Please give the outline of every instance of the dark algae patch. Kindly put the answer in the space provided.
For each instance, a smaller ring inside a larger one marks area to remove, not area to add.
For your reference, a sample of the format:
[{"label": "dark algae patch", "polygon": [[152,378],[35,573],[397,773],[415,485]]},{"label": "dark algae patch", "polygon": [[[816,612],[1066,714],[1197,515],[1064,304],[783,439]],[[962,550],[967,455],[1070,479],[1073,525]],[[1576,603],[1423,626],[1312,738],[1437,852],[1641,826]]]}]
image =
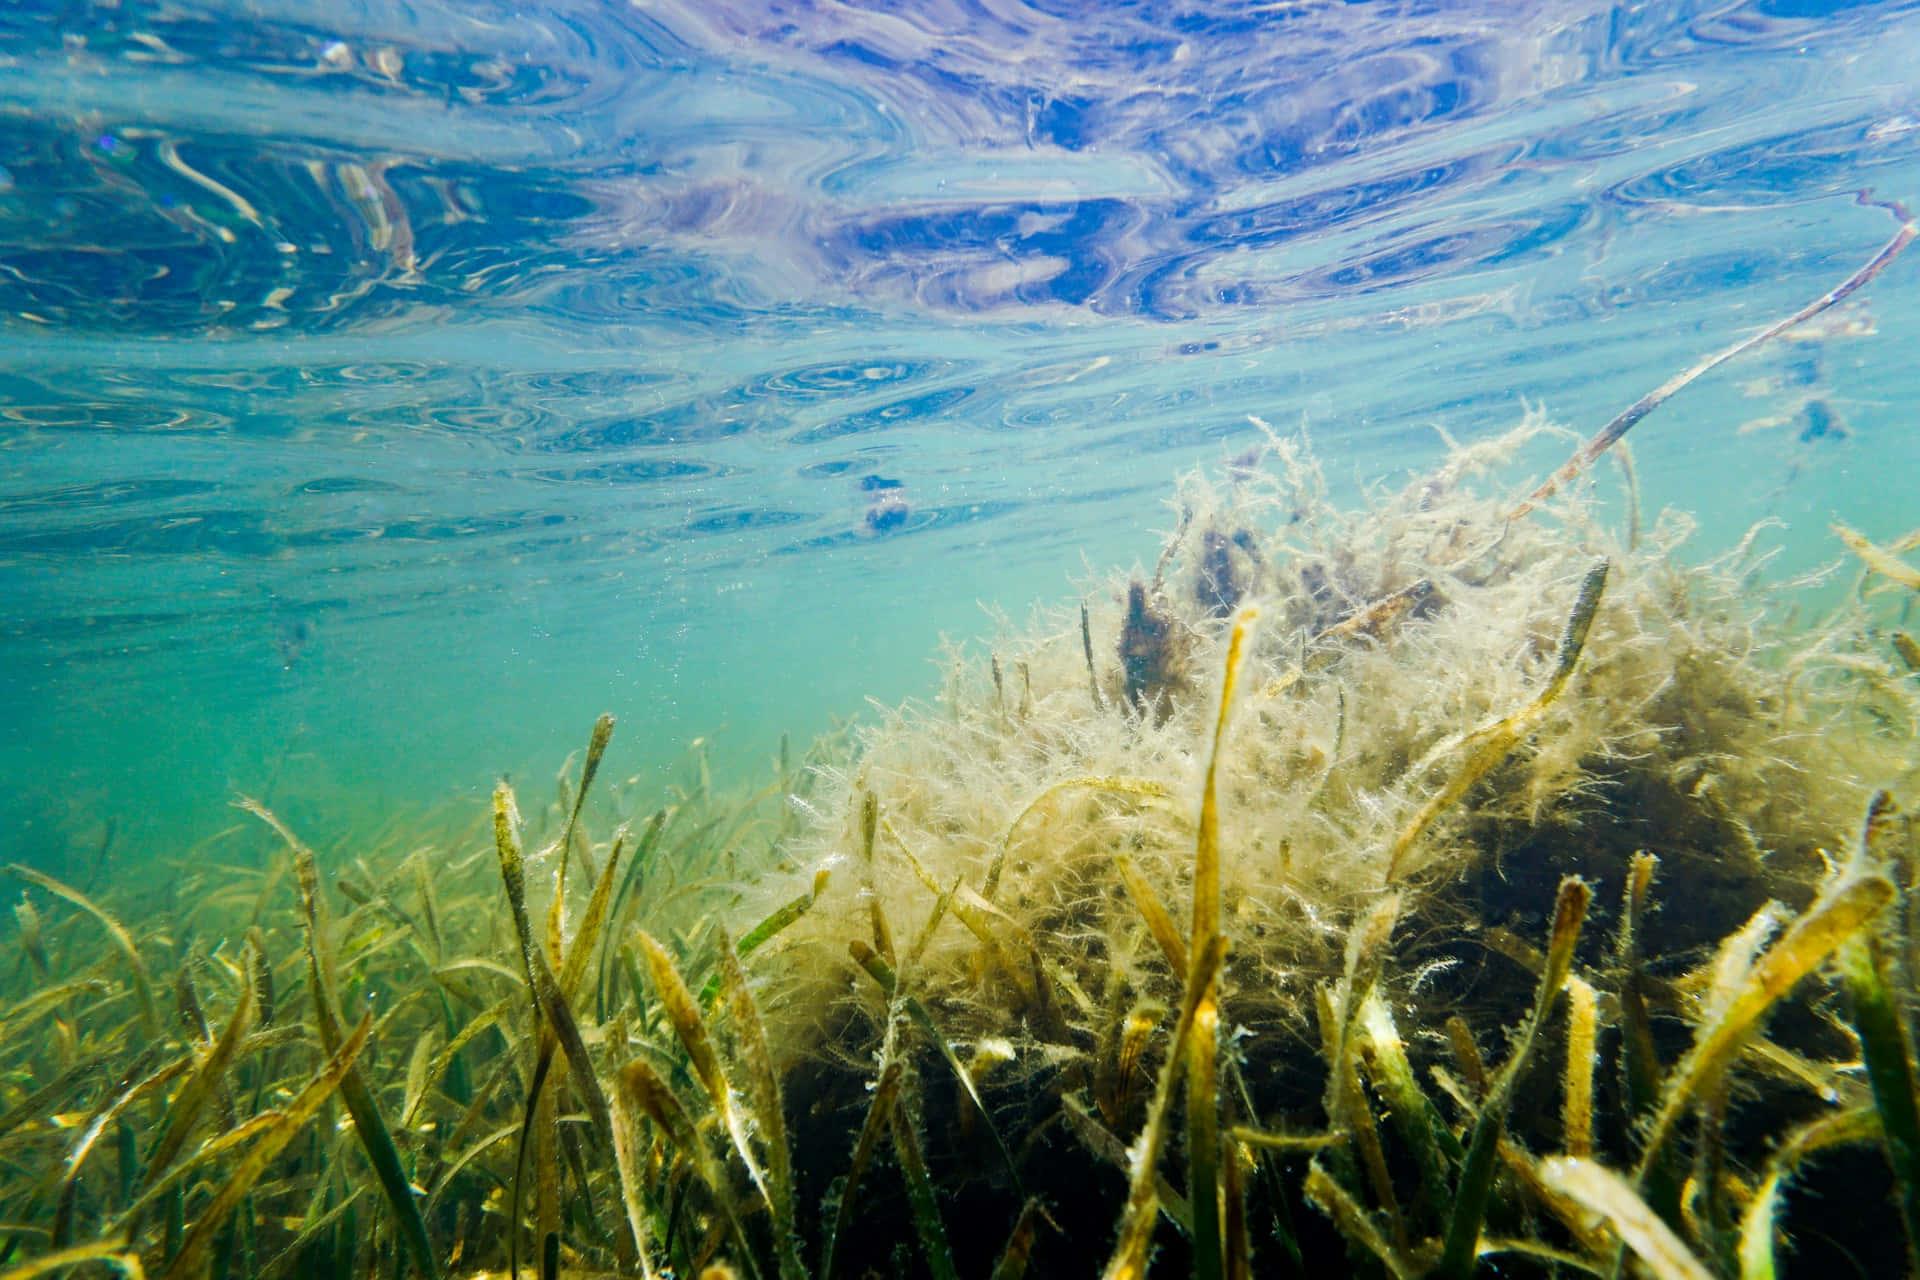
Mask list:
[{"label": "dark algae patch", "polygon": [[[1920,582],[1905,545],[1835,528],[1857,585],[1815,621],[1782,625],[1797,587],[1762,580],[1763,530],[1717,561],[1690,560],[1684,516],[1605,521],[1592,463],[1659,403],[1732,350],[1652,392],[1519,503],[1512,473],[1539,423],[1470,447],[1357,511],[1332,504],[1311,451],[1285,437],[1177,488],[1178,523],[1159,560],[954,660],[942,695],[781,761],[758,790],[716,792],[703,769],[651,804],[612,781],[622,744],[605,716],[545,803],[503,782],[481,811],[344,840],[293,828],[261,803],[211,846],[174,852],[162,888],[7,867],[20,892],[0,955],[0,1280],[79,1272],[172,1277],[612,1275],[649,1277],[1640,1276],[1912,1275],[1920,1224],[1920,1113],[1914,1056],[1916,653],[1897,619]],[[1802,318],[1858,288],[1912,237],[1910,229]]]}]

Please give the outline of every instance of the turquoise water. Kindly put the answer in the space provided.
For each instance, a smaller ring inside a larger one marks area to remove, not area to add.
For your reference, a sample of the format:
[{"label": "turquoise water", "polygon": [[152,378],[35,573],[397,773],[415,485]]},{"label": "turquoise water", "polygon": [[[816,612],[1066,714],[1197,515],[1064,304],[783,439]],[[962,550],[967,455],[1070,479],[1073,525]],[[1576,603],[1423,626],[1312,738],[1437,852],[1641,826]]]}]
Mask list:
[{"label": "turquoise water", "polygon": [[[1349,498],[1539,408],[1583,435],[1667,377],[1835,286],[1894,232],[1884,202],[1920,200],[1920,13],[1905,5],[1046,5],[202,5],[25,3],[0,8],[0,857],[46,865],[177,849],[228,824],[235,793],[265,794],[315,835],[400,808],[483,797],[496,774],[545,778],[603,709],[622,718],[614,769],[657,787],[700,737],[724,776],[759,777],[779,740],[937,686],[937,642],[986,633],[985,601],[1014,615],[1156,551],[1173,476],[1258,440],[1248,416],[1307,431]],[[1912,413],[1920,258],[1905,257],[1812,330],[1740,358],[1685,390],[1633,434],[1646,502],[1699,512],[1703,554],[1768,515],[1785,521],[1783,572],[1837,560],[1833,516],[1888,542],[1918,523]]]}]

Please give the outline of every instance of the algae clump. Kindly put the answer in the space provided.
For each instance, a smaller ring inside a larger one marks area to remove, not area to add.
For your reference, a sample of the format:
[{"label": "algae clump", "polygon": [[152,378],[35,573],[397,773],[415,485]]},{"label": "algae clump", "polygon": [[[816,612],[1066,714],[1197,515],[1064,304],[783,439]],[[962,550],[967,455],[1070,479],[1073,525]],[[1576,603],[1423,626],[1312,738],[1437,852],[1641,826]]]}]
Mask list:
[{"label": "algae clump", "polygon": [[[1562,494],[1548,518],[1514,522],[1486,484],[1541,427],[1532,423],[1352,512],[1329,505],[1317,465],[1299,443],[1270,437],[1264,467],[1238,460],[1222,484],[1190,476],[1178,495],[1179,523],[1155,571],[1001,637],[985,660],[957,662],[941,704],[903,706],[863,733],[851,760],[824,772],[809,806],[823,817],[786,844],[790,857],[833,870],[833,890],[783,936],[763,1006],[797,1059],[787,1086],[802,1148],[845,1148],[867,1098],[876,1044],[952,1152],[950,1214],[1015,1220],[1023,1192],[1040,1194],[1065,1240],[1097,1238],[1127,1204],[1109,1275],[1139,1274],[1157,1208],[1162,1267],[1219,1275],[1256,1205],[1269,1260],[1312,1274],[1355,1245],[1392,1273],[1466,1275],[1489,1249],[1560,1261],[1611,1237],[1549,1188],[1533,1152],[1565,1151],[1626,1169],[1699,1248],[1728,1251],[1749,1198],[1734,1169],[1763,1164],[1772,1139],[1834,1098],[1860,1099],[1827,997],[1797,1003],[1775,1041],[1758,1036],[1759,1020],[1845,939],[1873,932],[1906,850],[1834,872],[1880,782],[1905,778],[1913,764],[1914,693],[1857,610],[1800,633],[1769,624],[1782,603],[1756,584],[1753,540],[1714,564],[1684,566],[1685,519],[1667,515],[1639,546],[1622,543],[1581,493]],[[1807,912],[1765,958],[1817,925],[1799,965],[1735,967],[1759,987],[1728,1023],[1710,959],[1723,938],[1754,948],[1798,908]],[[911,930],[910,982],[863,983],[859,963]],[[1259,600],[1261,620],[1222,616],[1222,547],[1235,547],[1232,600]],[[1551,922],[1570,885],[1596,902],[1585,927]],[[1668,1145],[1685,1116],[1687,1156],[1730,1185],[1701,1187]],[[1165,1081],[1183,1071],[1190,1086],[1182,1146]],[[1581,990],[1565,1034],[1545,1030],[1561,988]],[[1014,713],[991,674],[1012,666],[1027,683]],[[985,1152],[1003,1143],[1019,1152],[1019,1190]],[[1641,887],[1630,947],[1617,907],[1631,882]],[[1637,1053],[1647,1098],[1621,1088],[1619,1068]],[[1224,957],[1195,991],[1196,963],[1217,938]],[[1654,863],[1675,904],[1647,909]],[[977,1071],[951,1065],[987,1045],[999,1047]],[[902,989],[922,1012],[900,1024]],[[1544,1065],[1521,1069],[1535,1039]]]}]

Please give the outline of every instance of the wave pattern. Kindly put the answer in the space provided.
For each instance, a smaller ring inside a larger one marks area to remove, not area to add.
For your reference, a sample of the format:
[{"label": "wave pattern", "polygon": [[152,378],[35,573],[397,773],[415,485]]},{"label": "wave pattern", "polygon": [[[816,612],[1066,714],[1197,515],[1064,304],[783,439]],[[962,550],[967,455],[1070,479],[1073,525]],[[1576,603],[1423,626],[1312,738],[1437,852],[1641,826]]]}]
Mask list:
[{"label": "wave pattern", "polygon": [[[1815,21],[1796,3],[1530,6],[1156,4],[1145,0],[871,6],[833,0],[517,6],[352,4],[323,23],[204,3],[103,7],[30,0],[0,9],[0,342],[0,637],[59,647],[124,629],[190,642],[261,598],[277,617],[324,605],[383,614],[489,597],[488,566],[518,565],[536,585],[673,564],[758,566],[807,553],[878,563],[904,545],[956,546],[986,525],[1040,545],[1073,520],[1109,524],[1173,463],[1246,438],[1248,414],[1307,414],[1359,438],[1402,411],[1510,403],[1520,368],[1551,385],[1599,321],[1705,324],[1702,298],[1794,298],[1879,235],[1850,209],[1852,192],[1920,190],[1920,107],[1898,53],[1920,39],[1909,7],[1867,4]],[[1421,353],[1460,333],[1504,343],[1471,357]]]}]

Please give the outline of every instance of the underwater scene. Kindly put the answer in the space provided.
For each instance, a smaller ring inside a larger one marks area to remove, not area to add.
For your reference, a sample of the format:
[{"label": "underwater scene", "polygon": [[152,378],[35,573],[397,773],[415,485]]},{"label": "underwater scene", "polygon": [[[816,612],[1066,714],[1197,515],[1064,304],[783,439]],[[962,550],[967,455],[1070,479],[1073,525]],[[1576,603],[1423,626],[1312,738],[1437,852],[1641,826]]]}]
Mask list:
[{"label": "underwater scene", "polygon": [[1000,2],[13,0],[0,10],[0,1276],[493,1278],[1638,1277],[1679,1280],[1920,1276],[1920,360],[1920,6],[1892,3]]}]

